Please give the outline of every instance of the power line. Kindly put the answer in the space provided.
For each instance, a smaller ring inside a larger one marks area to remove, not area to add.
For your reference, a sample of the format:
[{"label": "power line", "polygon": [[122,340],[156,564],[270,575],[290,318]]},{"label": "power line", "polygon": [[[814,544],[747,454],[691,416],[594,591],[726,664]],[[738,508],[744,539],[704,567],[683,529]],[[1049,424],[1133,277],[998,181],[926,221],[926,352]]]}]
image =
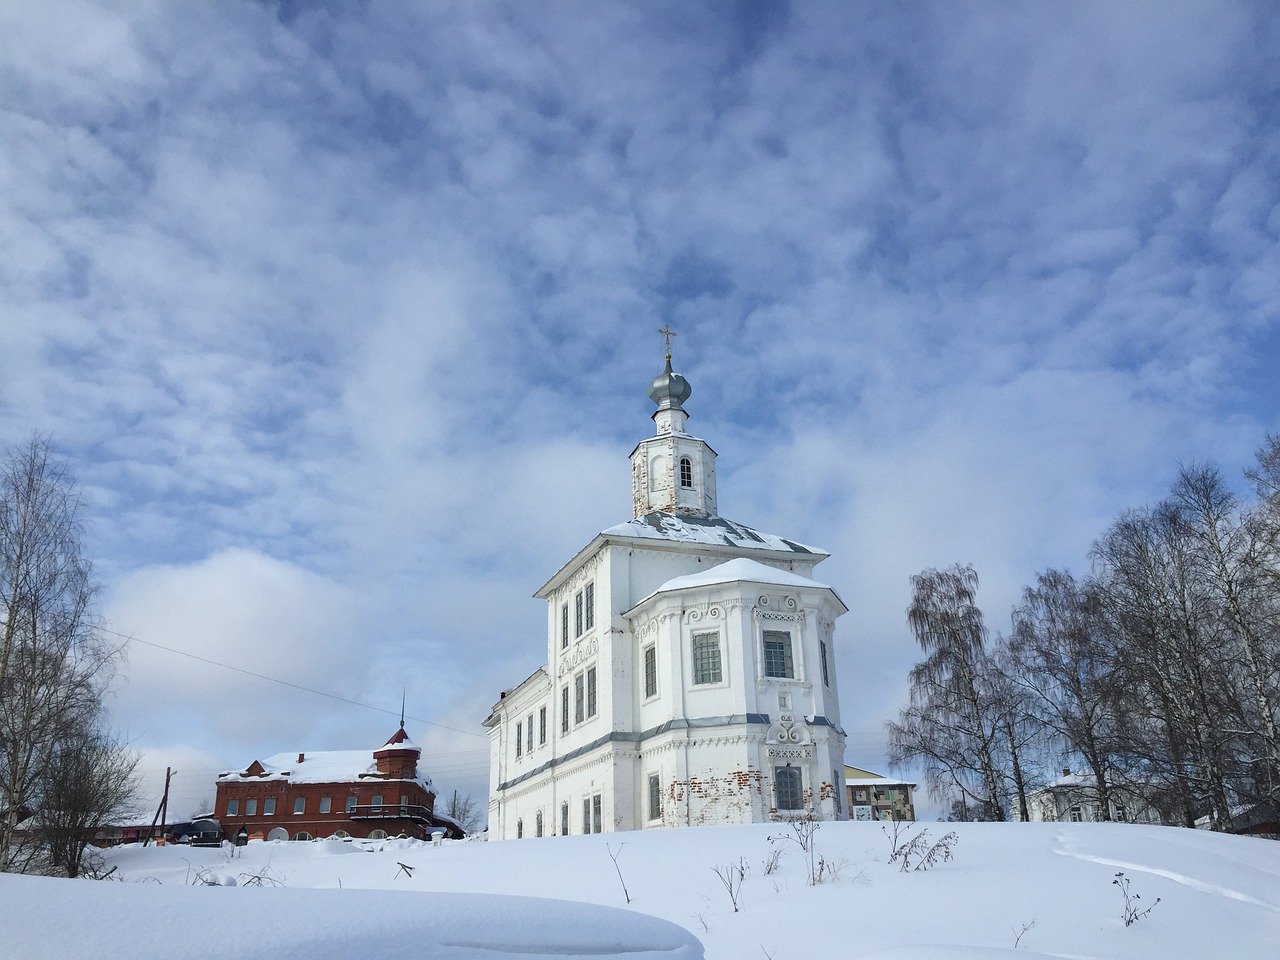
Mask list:
[{"label": "power line", "polygon": [[[264,680],[351,705],[399,717],[398,711],[389,710],[271,676],[259,673],[163,645],[158,643],[106,628],[100,628],[102,631],[124,639],[142,644],[259,679]],[[418,717],[406,715],[407,719],[465,735],[488,739],[487,735],[477,733]]]}]

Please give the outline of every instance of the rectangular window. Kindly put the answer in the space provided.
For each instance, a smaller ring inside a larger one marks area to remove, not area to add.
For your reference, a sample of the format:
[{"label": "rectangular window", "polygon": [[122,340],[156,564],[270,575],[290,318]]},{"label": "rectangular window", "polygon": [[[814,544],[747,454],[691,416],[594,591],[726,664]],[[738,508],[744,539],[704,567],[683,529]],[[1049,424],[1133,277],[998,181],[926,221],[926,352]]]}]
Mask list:
[{"label": "rectangular window", "polygon": [[226,809],[226,815],[229,817],[234,817],[239,815],[239,799],[232,799],[227,802]]},{"label": "rectangular window", "polygon": [[332,798],[328,796],[324,796],[320,798],[319,805],[319,813],[324,814],[330,814],[332,809]]},{"label": "rectangular window", "polygon": [[660,780],[660,775],[655,773],[650,775],[648,779],[648,819],[652,821],[662,819],[662,804]]},{"label": "rectangular window", "polygon": [[575,637],[581,636],[584,631],[584,600],[582,591],[578,591],[575,597]]},{"label": "rectangular window", "polygon": [[276,804],[275,798],[265,798],[263,806],[263,812],[264,816],[272,816],[275,814]]},{"label": "rectangular window", "polygon": [[247,799],[245,803],[245,815],[248,817],[252,817],[257,815],[257,799]]},{"label": "rectangular window", "polygon": [[561,823],[560,827],[562,836],[567,836],[570,832],[570,810],[568,801],[563,801],[561,807]]},{"label": "rectangular window", "polygon": [[383,799],[382,795],[373,795],[371,802],[371,806],[376,810],[381,810],[383,803]]},{"label": "rectangular window", "polygon": [[765,676],[777,678],[794,678],[794,669],[791,646],[791,636],[789,632],[765,630],[764,635],[764,642]]},{"label": "rectangular window", "polygon": [[301,796],[295,798],[294,808],[293,811],[295,815],[300,815],[305,813],[305,798]]},{"label": "rectangular window", "polygon": [[562,649],[568,647],[569,637],[569,611],[568,604],[564,603],[561,607],[561,645]]},{"label": "rectangular window", "polygon": [[596,834],[602,832],[602,800],[601,795],[597,794],[592,799],[593,830]]},{"label": "rectangular window", "polygon": [[588,797],[584,797],[583,802],[582,831],[585,834],[591,834],[591,799]]},{"label": "rectangular window", "polygon": [[547,708],[544,706],[539,708],[539,745],[545,745],[547,741]]},{"label": "rectangular window", "polygon": [[568,733],[570,726],[570,691],[567,684],[562,688],[561,697],[561,731],[562,735]]},{"label": "rectangular window", "polygon": [[693,662],[694,684],[719,683],[723,680],[719,639],[719,633],[709,633],[695,634],[693,638]]},{"label": "rectangular window", "polygon": [[791,811],[803,809],[803,800],[801,772],[799,768],[787,767],[775,767],[775,784],[777,809]]},{"label": "rectangular window", "polygon": [[824,687],[830,687],[829,675],[828,658],[827,646],[825,641],[820,641],[821,666],[823,683]]},{"label": "rectangular window", "polygon": [[594,591],[594,582],[586,584],[585,591],[585,626],[586,630],[590,630],[594,628],[594,608],[595,604]]},{"label": "rectangular window", "polygon": [[515,736],[515,752],[516,758],[522,757],[523,743],[523,726],[522,722],[517,722]]},{"label": "rectangular window", "polygon": [[531,712],[527,717],[526,726],[526,751],[532,753],[534,745],[534,716]]},{"label": "rectangular window", "polygon": [[543,837],[543,815],[540,810],[536,812],[535,819],[535,837]]},{"label": "rectangular window", "polygon": [[586,710],[586,714],[588,718],[596,716],[597,710],[597,672],[595,667],[591,667],[586,672],[587,699]]},{"label": "rectangular window", "polygon": [[650,645],[644,649],[643,656],[644,693],[646,700],[657,695],[656,646]]},{"label": "rectangular window", "polygon": [[574,687],[575,702],[574,715],[574,719],[575,723],[582,723],[584,719],[584,675],[580,673],[575,676]]},{"label": "rectangular window", "polygon": [[348,814],[352,813],[357,804],[357,797],[354,795],[350,795],[346,798],[345,807],[345,812]]},{"label": "rectangular window", "polygon": [[523,820],[518,818],[516,826],[516,839],[523,839]]}]

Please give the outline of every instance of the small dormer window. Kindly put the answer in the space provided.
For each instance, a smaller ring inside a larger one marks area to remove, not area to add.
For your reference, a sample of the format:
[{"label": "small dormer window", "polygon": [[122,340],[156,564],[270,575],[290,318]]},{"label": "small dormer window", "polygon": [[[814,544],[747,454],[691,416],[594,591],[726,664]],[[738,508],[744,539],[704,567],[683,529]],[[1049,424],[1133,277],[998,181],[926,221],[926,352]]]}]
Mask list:
[{"label": "small dormer window", "polygon": [[680,486],[683,488],[693,488],[693,473],[691,459],[683,456],[680,460]]}]

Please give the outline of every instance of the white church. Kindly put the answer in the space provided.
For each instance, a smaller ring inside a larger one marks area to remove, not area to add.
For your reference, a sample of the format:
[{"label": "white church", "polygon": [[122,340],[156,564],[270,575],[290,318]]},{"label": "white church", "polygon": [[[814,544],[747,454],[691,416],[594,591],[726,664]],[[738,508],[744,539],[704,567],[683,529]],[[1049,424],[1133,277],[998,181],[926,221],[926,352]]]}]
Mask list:
[{"label": "white church", "polygon": [[841,728],[833,621],[848,610],[834,589],[812,578],[813,568],[829,554],[788,539],[754,530],[718,515],[714,449],[685,431],[690,384],[672,369],[669,350],[665,369],[649,389],[656,431],[631,452],[634,519],[599,533],[535,593],[547,603],[547,664],[501,696],[485,722],[491,737],[490,839],[506,839],[719,823],[754,822],[808,815],[829,819],[842,818],[844,732]]}]

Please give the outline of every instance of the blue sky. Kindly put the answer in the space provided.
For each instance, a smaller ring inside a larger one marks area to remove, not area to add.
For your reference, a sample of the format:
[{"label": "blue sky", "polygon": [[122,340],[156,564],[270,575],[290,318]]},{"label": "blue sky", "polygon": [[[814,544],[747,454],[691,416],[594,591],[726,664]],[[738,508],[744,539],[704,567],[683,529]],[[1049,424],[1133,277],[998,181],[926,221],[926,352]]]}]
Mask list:
[{"label": "blue sky", "polygon": [[[1276,422],[1280,237],[1280,22],[1269,3],[931,4],[190,4],[159,1],[0,7],[0,442],[48,432],[84,485],[105,616],[116,630],[394,709],[406,684],[411,715],[474,731],[496,694],[543,662],[542,616],[530,592],[597,531],[629,516],[627,452],[651,427],[645,387],[661,365],[660,324],[677,328],[676,364],[694,384],[690,427],[719,450],[724,515],[831,550],[820,572],[851,605],[837,632],[850,762],[876,767],[915,652],[905,625],[909,575],[926,566],[974,561],[994,628],[1022,585],[1047,564],[1085,569],[1089,542],[1119,510],[1159,497],[1180,461],[1214,459],[1235,475]],[[179,766],[193,795],[211,795],[199,777],[281,749],[359,746],[387,735],[394,720],[133,645],[113,709],[152,764]],[[482,791],[485,740],[418,725],[439,784]]]}]

